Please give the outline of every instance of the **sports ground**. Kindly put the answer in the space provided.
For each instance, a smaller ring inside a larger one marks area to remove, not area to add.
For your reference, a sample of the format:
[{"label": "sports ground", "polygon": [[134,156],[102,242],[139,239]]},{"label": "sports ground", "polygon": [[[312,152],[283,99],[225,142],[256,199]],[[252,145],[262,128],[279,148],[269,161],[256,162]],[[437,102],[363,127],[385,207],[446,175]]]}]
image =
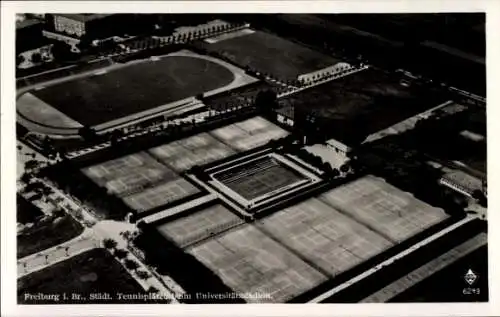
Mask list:
[{"label": "sports ground", "polygon": [[172,142],[150,149],[149,153],[177,172],[185,171],[196,165],[201,165],[210,163],[229,156],[237,152],[251,149],[263,145],[271,140],[286,136],[289,132],[258,116],[252,118],[216,129],[205,133],[201,133],[187,138]]},{"label": "sports ground", "polygon": [[261,117],[256,117],[239,122],[220,128],[211,131],[210,134],[222,142],[230,146],[236,151],[244,151],[252,149],[265,144],[273,139],[278,139],[287,136],[289,133],[285,130],[268,121]]},{"label": "sports ground", "polygon": [[372,176],[365,177],[332,190],[322,195],[320,199],[348,216],[369,227],[394,243],[398,243],[446,219],[449,216],[441,209],[433,207],[415,198],[410,194],[399,189],[389,184],[382,179]]},{"label": "sports ground", "polygon": [[327,278],[277,242],[252,225],[244,225],[186,250],[222,278],[223,282],[237,292],[242,293],[247,292],[251,293],[270,294],[270,298],[262,298],[257,301],[282,303],[312,288],[327,279]]},{"label": "sports ground", "polygon": [[[248,76],[241,70],[234,66],[214,58],[196,54],[189,51],[180,51],[162,57],[134,62],[124,65],[116,65],[93,73],[89,75],[43,87],[39,87],[20,97],[17,103],[18,112],[28,120],[37,122],[41,118],[41,124],[55,127],[74,128],[80,125],[93,126],[111,122],[116,122],[120,119],[131,117],[135,119],[141,114],[145,115],[157,111],[167,110],[179,106],[174,103],[203,94],[209,94],[235,88],[256,81],[253,77]],[[42,105],[42,113],[32,113],[29,105],[38,104]]]},{"label": "sports ground", "polygon": [[156,160],[144,151],[81,169],[83,173],[98,185],[107,189],[109,193],[119,196],[128,205],[133,209],[139,212],[147,211],[152,209],[181,199],[199,192],[199,189],[178,175],[178,174]]},{"label": "sports ground", "polygon": [[210,206],[196,212],[188,217],[183,217],[169,222],[162,225],[157,226],[157,230],[165,237],[174,241],[179,247],[184,248],[197,242],[201,241],[239,224],[245,223],[242,219],[222,205],[217,204],[217,205]]},{"label": "sports ground", "polygon": [[366,176],[320,195],[278,211],[253,223],[244,224],[237,215],[220,204],[191,213],[158,226],[160,233],[191,254],[221,278],[223,282],[237,292],[258,292],[271,294],[271,298],[254,300],[283,303],[299,295],[383,252],[403,241],[446,219],[447,215],[441,210],[430,206],[374,176]]},{"label": "sports ground", "polygon": [[251,200],[279,189],[295,183],[301,180],[305,179],[302,175],[269,156],[266,156],[250,161],[232,168],[213,174],[214,178],[247,200]]},{"label": "sports ground", "polygon": [[324,55],[320,53],[303,46],[274,35],[259,31],[251,33],[243,34],[236,37],[232,37],[212,43],[203,43],[203,47],[209,51],[216,52],[227,58],[236,64],[245,67],[249,67],[261,73],[266,73],[282,79],[289,80],[297,79],[299,75],[313,72],[336,64],[340,61],[330,56]]},{"label": "sports ground", "polygon": [[208,133],[201,133],[194,136],[183,139],[153,148],[149,150],[151,154],[178,172],[184,171],[196,165],[201,165],[221,159],[235,153],[232,148],[216,139]]},{"label": "sports ground", "polygon": [[[254,117],[219,129],[199,134],[140,152],[129,155],[83,168],[82,172],[99,186],[107,189],[108,193],[118,196],[129,206],[138,212],[148,211],[155,208],[181,200],[187,197],[200,193],[200,190],[178,174],[196,165],[203,165],[229,156],[243,149],[247,150],[264,144],[275,138],[285,136],[289,133],[261,117]],[[220,140],[217,136],[223,136]]]}]

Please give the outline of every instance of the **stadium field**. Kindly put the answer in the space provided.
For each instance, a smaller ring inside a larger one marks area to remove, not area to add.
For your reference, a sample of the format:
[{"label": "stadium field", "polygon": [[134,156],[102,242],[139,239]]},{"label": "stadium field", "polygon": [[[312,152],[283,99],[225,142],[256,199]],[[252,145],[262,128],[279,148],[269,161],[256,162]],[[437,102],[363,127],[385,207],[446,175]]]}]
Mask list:
[{"label": "stadium field", "polygon": [[202,165],[227,157],[235,152],[230,147],[219,141],[207,133],[202,133],[194,136],[149,149],[149,152],[160,160],[165,164],[173,168],[175,171],[180,172],[185,171],[196,165]]},{"label": "stadium field", "polygon": [[90,76],[64,82],[31,92],[34,96],[65,114],[82,125],[97,125],[134,114],[217,89],[231,84],[235,79],[233,72],[227,67],[210,59],[186,55],[170,55],[154,60],[143,61]]},{"label": "stadium field", "polygon": [[340,61],[330,56],[324,55],[308,48],[274,35],[259,31],[256,32],[222,40],[210,44],[206,43],[202,44],[205,49],[219,53],[241,67],[249,67],[261,73],[265,73],[270,74],[283,80],[291,80],[296,79],[299,75],[319,70],[336,64]]},{"label": "stadium field", "polygon": [[153,187],[150,187],[141,192],[124,197],[123,200],[128,206],[140,213],[171,203],[200,192],[200,190],[183,178],[178,178]]},{"label": "stadium field", "polygon": [[382,179],[369,175],[332,190],[320,196],[320,200],[371,228],[387,239],[395,243],[401,242],[446,219],[449,216],[441,209],[433,207],[415,198],[410,194],[403,191],[387,183]]},{"label": "stadium field", "polygon": [[259,116],[220,128],[210,131],[210,134],[222,142],[230,146],[236,151],[246,151],[263,145],[273,139],[278,139],[287,136],[289,133],[285,130]]},{"label": "stadium field", "polygon": [[260,302],[283,303],[300,294],[315,287],[326,280],[326,276],[317,271],[278,243],[273,240],[252,225],[245,225],[187,249],[187,251],[218,275],[224,283],[238,293],[256,293],[264,295],[258,298],[244,298],[249,302]]},{"label": "stadium field", "polygon": [[194,243],[201,241],[219,233],[236,225],[244,223],[244,221],[235,214],[230,211],[222,205],[214,205],[181,218],[160,225],[156,228],[163,236],[174,241],[179,247],[184,248]]},{"label": "stadium field", "polygon": [[134,192],[138,191],[151,186],[159,182],[164,182],[174,180],[180,178],[177,174],[166,167],[144,152],[141,152],[126,156],[99,164],[82,169],[82,172],[100,186],[106,187],[108,192],[122,197]]},{"label": "stadium field", "polygon": [[296,183],[301,180],[305,179],[302,175],[269,156],[265,156],[211,175],[217,180],[247,200],[251,200],[289,185]]}]

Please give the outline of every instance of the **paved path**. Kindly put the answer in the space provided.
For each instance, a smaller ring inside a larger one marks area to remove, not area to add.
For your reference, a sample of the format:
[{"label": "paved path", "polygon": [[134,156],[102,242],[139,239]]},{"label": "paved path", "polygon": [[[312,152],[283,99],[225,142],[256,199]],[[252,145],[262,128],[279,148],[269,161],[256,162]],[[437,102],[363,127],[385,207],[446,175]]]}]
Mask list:
[{"label": "paved path", "polygon": [[86,228],[79,236],[58,245],[34,254],[25,257],[18,260],[17,270],[18,278],[37,271],[65,260],[76,255],[95,248],[99,247],[100,243],[95,238],[91,229]]},{"label": "paved path", "polygon": [[447,234],[457,228],[473,220],[477,219],[477,216],[470,216],[461,220],[425,239],[405,250],[377,265],[357,276],[341,284],[317,297],[308,302],[313,303],[318,303],[323,301],[335,294],[343,290],[382,269],[384,267],[402,258],[428,244]]}]

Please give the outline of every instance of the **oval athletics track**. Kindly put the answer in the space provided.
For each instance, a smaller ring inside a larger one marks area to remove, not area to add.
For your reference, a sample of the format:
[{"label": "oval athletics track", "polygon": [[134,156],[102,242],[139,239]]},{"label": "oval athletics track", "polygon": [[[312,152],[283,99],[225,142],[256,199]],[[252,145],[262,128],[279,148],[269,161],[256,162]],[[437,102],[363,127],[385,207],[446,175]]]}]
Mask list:
[{"label": "oval athletics track", "polygon": [[[93,125],[143,113],[148,112],[155,112],[159,108],[175,101],[202,93],[221,89],[234,85],[236,80],[241,78],[241,74],[235,74],[233,67],[228,67],[222,62],[215,61],[209,57],[176,53],[159,58],[159,61],[145,60],[125,65],[106,72],[101,75],[95,75],[103,70],[96,70],[90,75],[57,83],[38,90],[34,86],[29,93],[66,117],[83,125]],[[54,124],[43,115],[47,112],[42,109],[38,112],[32,109],[27,113],[23,111],[23,104],[17,104],[18,116],[30,122],[29,130],[46,134],[61,134],[70,135],[69,131],[61,132],[66,129],[77,132],[74,126],[61,126],[61,122],[69,121],[58,118],[53,119]],[[37,122],[41,123],[37,130]]]}]

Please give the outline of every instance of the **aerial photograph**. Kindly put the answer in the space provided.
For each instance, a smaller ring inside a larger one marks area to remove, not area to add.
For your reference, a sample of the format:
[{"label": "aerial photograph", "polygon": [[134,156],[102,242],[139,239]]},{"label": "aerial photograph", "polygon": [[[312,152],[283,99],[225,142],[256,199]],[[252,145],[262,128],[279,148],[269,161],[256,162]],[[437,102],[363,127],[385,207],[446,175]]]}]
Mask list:
[{"label": "aerial photograph", "polygon": [[15,46],[17,185],[17,301],[18,305],[52,304],[360,303],[386,303],[489,302],[488,281],[486,71],[485,13],[311,14],[22,13],[16,16]]}]

